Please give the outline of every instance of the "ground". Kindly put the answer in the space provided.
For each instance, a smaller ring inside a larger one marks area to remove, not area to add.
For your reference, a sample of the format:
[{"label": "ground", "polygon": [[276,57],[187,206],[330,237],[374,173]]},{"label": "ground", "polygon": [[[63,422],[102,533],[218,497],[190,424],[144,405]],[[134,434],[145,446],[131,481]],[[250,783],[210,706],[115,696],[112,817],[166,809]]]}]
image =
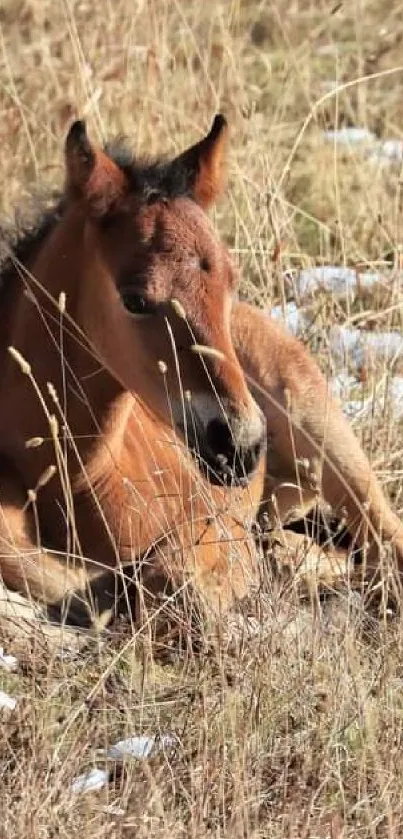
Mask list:
[{"label": "ground", "polygon": [[[385,160],[375,152],[385,139],[403,140],[402,59],[403,17],[397,0],[355,0],[351,3],[254,0],[105,0],[97,4],[81,0],[4,0],[0,9],[1,83],[0,87],[1,209],[8,216],[35,187],[61,184],[64,134],[72,118],[85,116],[92,134],[100,139],[123,132],[138,153],[176,153],[208,128],[216,110],[225,111],[231,130],[228,191],[213,217],[239,265],[242,295],[266,307],[299,297],[285,277],[313,265],[333,264],[380,272],[380,282],[352,298],[319,291],[307,305],[309,324],[301,333],[329,376],[335,372],[328,339],[331,327],[341,325],[374,331],[401,330],[401,160]],[[18,700],[14,710],[3,709],[0,742],[2,837],[109,837],[297,839],[391,839],[402,835],[403,633],[400,619],[365,614],[360,598],[344,589],[323,601],[315,597],[304,602],[296,585],[274,579],[266,561],[261,591],[222,627],[219,637],[205,637],[200,651],[172,644],[155,655],[148,642],[123,623],[105,634],[77,640],[68,638],[64,652],[39,630],[30,636],[4,629],[0,643],[19,660],[16,670],[0,669],[0,688]],[[355,399],[372,398],[376,409],[355,412],[355,426],[398,512],[403,508],[401,428],[386,397],[375,401],[376,386],[389,381],[399,366],[375,360],[356,369]],[[126,736],[162,733],[176,737],[174,750],[160,750],[148,759],[112,765],[102,750]],[[70,786],[80,772],[109,765],[113,780],[99,792],[75,795]],[[326,141],[325,130],[344,126],[366,128],[376,136],[367,147]]]}]

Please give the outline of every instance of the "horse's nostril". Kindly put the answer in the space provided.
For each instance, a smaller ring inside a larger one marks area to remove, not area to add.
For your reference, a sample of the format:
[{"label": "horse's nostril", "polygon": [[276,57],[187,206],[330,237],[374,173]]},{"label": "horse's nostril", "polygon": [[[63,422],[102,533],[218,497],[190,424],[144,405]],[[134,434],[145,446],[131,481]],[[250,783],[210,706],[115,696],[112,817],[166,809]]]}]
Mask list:
[{"label": "horse's nostril", "polygon": [[243,480],[248,478],[254,470],[260,457],[264,440],[263,435],[247,445],[238,442],[237,437],[227,422],[216,419],[210,421],[206,429],[206,445],[205,456],[210,461],[212,466],[224,482],[231,480]]},{"label": "horse's nostril", "polygon": [[234,450],[234,445],[233,436],[229,425],[225,421],[221,421],[217,419],[213,419],[208,424],[206,431],[207,444],[211,451],[215,452],[217,458],[224,466],[228,461],[228,454],[230,457]]}]

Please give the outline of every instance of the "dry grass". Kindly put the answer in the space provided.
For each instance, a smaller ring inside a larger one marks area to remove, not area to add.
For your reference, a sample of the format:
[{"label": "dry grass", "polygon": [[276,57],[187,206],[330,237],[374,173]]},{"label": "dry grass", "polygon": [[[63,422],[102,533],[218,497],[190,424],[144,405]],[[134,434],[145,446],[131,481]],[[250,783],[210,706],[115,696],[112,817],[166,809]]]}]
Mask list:
[{"label": "dry grass", "polygon": [[[248,605],[253,618],[236,626],[222,626],[219,639],[207,638],[198,656],[186,647],[164,649],[156,660],[147,642],[123,624],[101,638],[87,638],[80,652],[62,656],[40,630],[29,637],[3,628],[4,646],[19,657],[19,669],[13,674],[0,670],[0,687],[19,698],[15,712],[3,712],[0,742],[2,837],[195,837],[322,839],[397,837],[403,834],[403,772],[402,629],[400,623],[380,621],[365,614],[360,600],[342,592],[324,603],[301,604],[292,586],[277,586],[269,576],[257,598]],[[272,0],[220,0],[202,3],[192,0],[4,0],[0,9],[2,209],[8,214],[35,183],[60,183],[63,137],[70,119],[84,115],[98,137],[125,132],[138,152],[177,151],[200,134],[218,108],[226,111],[233,132],[228,196],[216,211],[216,221],[241,266],[243,293],[260,304],[284,299],[283,270],[320,261],[380,267],[399,264],[402,203],[399,165],[378,166],[353,149],[340,150],[324,143],[321,130],[341,124],[367,126],[381,137],[401,137],[403,111],[401,55],[403,24],[399,2],[356,0],[351,3]],[[315,328],[308,336],[326,367],[326,335],[330,325],[359,318],[361,326],[401,327],[401,287],[392,269],[387,289],[360,299],[353,309],[322,294],[314,302]],[[175,753],[118,768],[108,789],[79,798],[69,791],[73,778],[90,766],[106,764],[100,750],[126,735],[173,732],[179,738]],[[357,426],[398,508],[403,508],[400,430],[386,409]],[[389,370],[366,370],[366,390]],[[328,92],[335,81],[339,92]]]}]

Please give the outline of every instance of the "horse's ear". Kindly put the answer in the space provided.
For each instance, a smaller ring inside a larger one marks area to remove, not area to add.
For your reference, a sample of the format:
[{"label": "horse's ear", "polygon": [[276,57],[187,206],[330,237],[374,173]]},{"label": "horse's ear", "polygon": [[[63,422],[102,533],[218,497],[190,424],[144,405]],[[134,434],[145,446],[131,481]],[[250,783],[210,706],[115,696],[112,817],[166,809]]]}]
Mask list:
[{"label": "horse's ear", "polygon": [[90,213],[99,217],[108,212],[125,191],[125,177],[122,171],[111,158],[101,150],[93,147],[88,138],[84,121],[79,120],[73,123],[66,138],[65,149],[67,188],[68,192],[74,197],[84,200]]},{"label": "horse's ear", "polygon": [[195,201],[205,209],[212,205],[224,190],[225,184],[225,156],[228,132],[227,121],[223,115],[217,114],[214,119],[210,132],[199,142],[184,152],[174,161],[174,165],[178,165],[185,170],[186,175],[191,193]]}]

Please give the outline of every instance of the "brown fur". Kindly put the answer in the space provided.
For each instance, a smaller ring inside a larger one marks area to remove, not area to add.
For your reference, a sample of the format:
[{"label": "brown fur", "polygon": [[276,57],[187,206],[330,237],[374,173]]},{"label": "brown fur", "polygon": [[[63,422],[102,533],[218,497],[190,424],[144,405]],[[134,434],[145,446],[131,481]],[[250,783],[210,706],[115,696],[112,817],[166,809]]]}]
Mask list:
[{"label": "brown fur", "polygon": [[336,513],[343,517],[356,545],[366,548],[367,569],[372,572],[377,568],[381,541],[389,542],[395,547],[399,568],[403,571],[403,525],[390,507],[367,459],[339,405],[329,394],[328,386],[314,360],[297,340],[263,314],[245,304],[236,308],[232,323],[232,335],[239,360],[249,379],[252,391],[265,413],[268,431],[267,467],[262,508],[273,523],[278,519],[284,523],[310,510],[320,493]]},{"label": "brown fur", "polygon": [[[381,537],[394,543],[400,566],[403,560],[403,528],[389,507],[367,461],[338,406],[328,397],[327,386],[317,367],[298,342],[281,331],[265,315],[244,304],[232,302],[236,275],[225,247],[216,238],[204,211],[222,190],[226,124],[218,117],[209,135],[165,169],[137,170],[90,146],[83,123],[74,124],[66,144],[66,206],[45,238],[16,271],[2,303],[3,330],[0,339],[0,569],[5,584],[49,604],[69,602],[70,612],[79,623],[84,619],[89,583],[101,609],[114,602],[116,569],[153,592],[165,579],[185,588],[190,580],[214,608],[226,608],[234,597],[244,596],[257,572],[249,523],[262,509],[284,521],[297,506],[313,504],[313,480],[336,510],[346,509],[348,527],[361,546],[368,537],[371,567],[377,562]],[[128,313],[122,300],[142,296],[156,311],[145,319]],[[206,476],[190,454],[186,444],[199,446]],[[31,366],[31,372],[10,355],[9,346],[15,347]],[[308,475],[296,473],[295,458],[309,460]],[[263,442],[264,422],[258,402],[264,413],[268,432],[266,475]],[[41,478],[51,463],[57,466],[56,474],[46,483]],[[300,483],[303,492],[282,488],[284,482]],[[33,437],[44,438],[41,446],[28,443]],[[58,304],[66,294],[66,313]],[[233,485],[220,482],[225,473]],[[222,454],[227,458],[221,474]]]}]

